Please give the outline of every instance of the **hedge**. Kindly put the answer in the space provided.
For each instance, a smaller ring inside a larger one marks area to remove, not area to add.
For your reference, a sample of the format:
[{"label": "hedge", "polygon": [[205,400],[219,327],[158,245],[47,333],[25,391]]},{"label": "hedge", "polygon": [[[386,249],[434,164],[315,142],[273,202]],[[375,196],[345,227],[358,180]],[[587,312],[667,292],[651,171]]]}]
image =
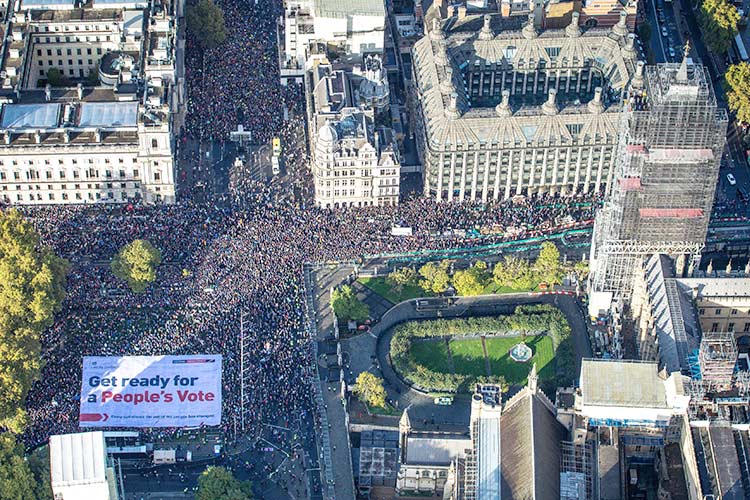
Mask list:
[{"label": "hedge", "polygon": [[567,385],[572,382],[574,375],[574,355],[570,327],[565,317],[560,310],[550,305],[518,305],[511,315],[411,321],[398,325],[391,340],[390,351],[391,362],[395,370],[410,383],[427,390],[456,392],[469,390],[476,382],[487,382],[504,383],[503,377],[481,377],[483,381],[469,375],[436,372],[414,361],[410,351],[412,338],[441,337],[450,337],[466,335],[489,336],[504,336],[546,334],[550,336],[554,346],[557,371],[557,386]]}]

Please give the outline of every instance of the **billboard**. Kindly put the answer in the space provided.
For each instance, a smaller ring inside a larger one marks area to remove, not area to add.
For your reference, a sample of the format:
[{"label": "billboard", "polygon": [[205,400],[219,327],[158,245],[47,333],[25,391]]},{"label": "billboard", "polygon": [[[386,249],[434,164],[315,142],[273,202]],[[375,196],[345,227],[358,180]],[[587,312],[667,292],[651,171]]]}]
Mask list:
[{"label": "billboard", "polygon": [[188,355],[184,356],[158,356],[84,357],[79,422],[80,427],[194,427],[202,425],[219,425],[221,420],[221,383],[222,357],[218,355]]}]

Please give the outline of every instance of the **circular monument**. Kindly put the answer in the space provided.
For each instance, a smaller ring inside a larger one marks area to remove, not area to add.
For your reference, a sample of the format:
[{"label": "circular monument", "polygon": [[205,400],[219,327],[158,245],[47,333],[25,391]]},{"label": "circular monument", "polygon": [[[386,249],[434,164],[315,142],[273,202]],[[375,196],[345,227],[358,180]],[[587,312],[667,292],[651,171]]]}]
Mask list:
[{"label": "circular monument", "polygon": [[530,347],[524,343],[518,343],[509,350],[509,356],[515,361],[520,363],[527,362],[533,357],[533,353]]}]

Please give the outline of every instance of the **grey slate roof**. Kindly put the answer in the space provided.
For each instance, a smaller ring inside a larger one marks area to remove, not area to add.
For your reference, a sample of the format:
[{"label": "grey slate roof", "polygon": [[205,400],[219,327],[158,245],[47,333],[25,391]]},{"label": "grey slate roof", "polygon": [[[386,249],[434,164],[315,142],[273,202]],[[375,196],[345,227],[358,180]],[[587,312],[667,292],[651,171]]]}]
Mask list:
[{"label": "grey slate roof", "polygon": [[521,398],[514,397],[503,411],[501,419],[501,442],[502,496],[503,500],[560,500],[560,442],[566,438],[565,430],[539,396],[529,391]]}]

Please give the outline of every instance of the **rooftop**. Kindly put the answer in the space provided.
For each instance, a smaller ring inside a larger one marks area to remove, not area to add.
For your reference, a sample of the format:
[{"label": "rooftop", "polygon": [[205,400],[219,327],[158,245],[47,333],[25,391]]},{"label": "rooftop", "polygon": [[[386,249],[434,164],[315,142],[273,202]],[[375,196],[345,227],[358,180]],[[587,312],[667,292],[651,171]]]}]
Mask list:
[{"label": "rooftop", "polygon": [[435,437],[415,437],[411,435],[408,438],[406,463],[410,464],[441,465],[447,466],[456,458],[463,455],[466,450],[472,448],[472,443],[471,439],[459,437],[453,437],[451,438],[443,436]]},{"label": "rooftop", "polygon": [[124,127],[137,125],[138,109],[138,102],[123,102],[107,103],[85,102],[81,104],[78,125],[81,127]]},{"label": "rooftop", "polygon": [[103,431],[60,435],[50,436],[50,469],[52,486],[62,486],[81,485],[105,482],[106,456],[105,443]]},{"label": "rooftop", "polygon": [[698,296],[706,298],[715,297],[750,297],[750,278],[717,278],[706,277],[702,278],[678,278],[677,281],[681,284],[693,290],[697,291]]},{"label": "rooftop", "polygon": [[373,16],[385,18],[385,6],[382,0],[373,1],[369,0],[315,0],[315,15],[319,17],[344,18],[355,16]]},{"label": "rooftop", "polygon": [[618,361],[594,359],[584,359],[581,366],[580,385],[584,404],[589,406],[667,408],[667,396],[664,382],[658,375],[658,366],[656,362],[636,361]]}]

